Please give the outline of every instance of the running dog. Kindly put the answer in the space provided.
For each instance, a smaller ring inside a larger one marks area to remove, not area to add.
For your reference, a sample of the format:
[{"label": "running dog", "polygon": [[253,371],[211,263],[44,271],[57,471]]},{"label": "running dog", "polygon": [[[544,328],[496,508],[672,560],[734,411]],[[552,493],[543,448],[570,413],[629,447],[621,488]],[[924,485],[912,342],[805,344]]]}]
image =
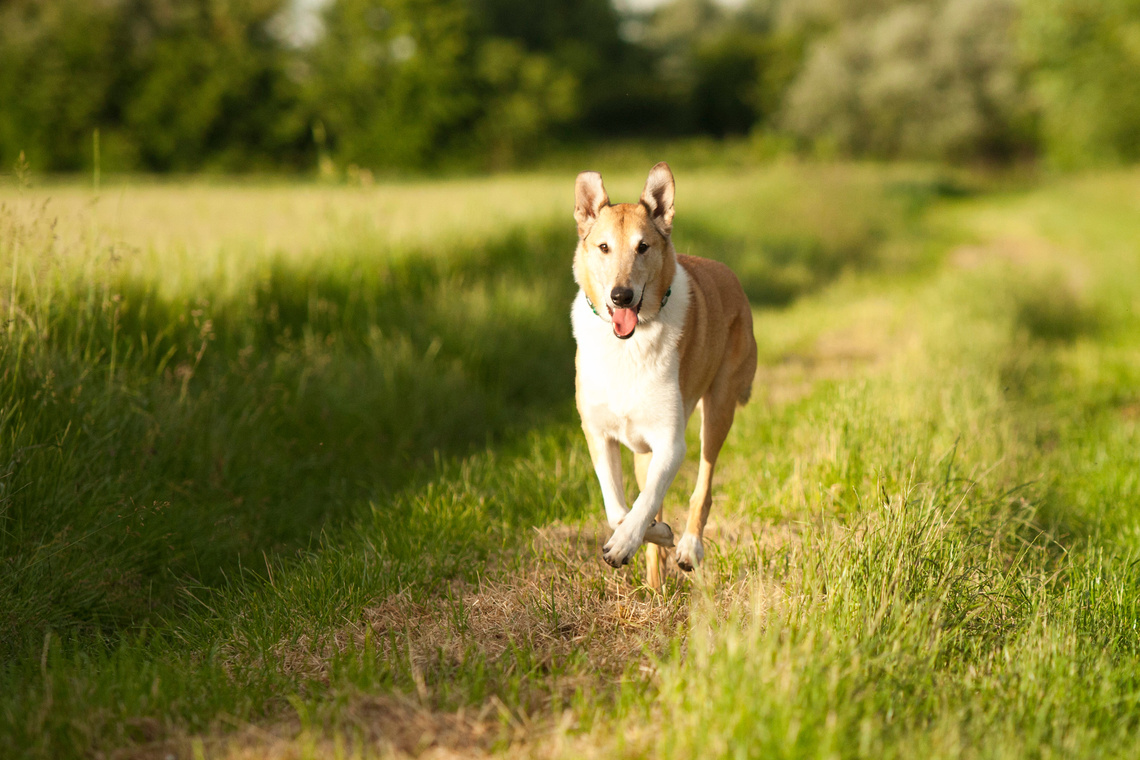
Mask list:
[{"label": "running dog", "polygon": [[[671,242],[675,187],[671,169],[663,161],[652,167],[638,204],[610,204],[600,173],[586,171],[577,176],[574,213],[579,237],[572,270],[579,289],[570,316],[576,341],[576,400],[612,534],[603,547],[603,559],[615,568],[626,564],[644,541],[652,544],[647,553],[647,585],[661,588],[665,549],[675,546],[672,529],[660,519],[664,497],[685,456],[685,428],[694,408],[701,408],[701,461],[684,532],[676,546],[676,562],[685,571],[693,570],[704,558],[703,533],[712,502],[711,487],[716,460],[734,419],[735,408],[748,402],[758,359],[750,306],[739,280],[727,266],[715,261],[677,254]],[[619,444],[633,450],[639,493],[630,510],[626,507]]]}]

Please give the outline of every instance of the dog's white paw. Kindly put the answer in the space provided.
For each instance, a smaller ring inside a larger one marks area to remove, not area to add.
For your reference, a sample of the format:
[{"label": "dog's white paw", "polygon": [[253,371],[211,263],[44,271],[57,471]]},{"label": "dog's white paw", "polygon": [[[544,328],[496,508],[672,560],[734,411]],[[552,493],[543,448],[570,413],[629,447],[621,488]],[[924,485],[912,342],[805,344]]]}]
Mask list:
[{"label": "dog's white paw", "polygon": [[676,559],[678,566],[685,571],[691,571],[703,561],[704,555],[703,543],[697,535],[686,532],[677,544]]},{"label": "dog's white paw", "polygon": [[637,524],[636,520],[626,519],[619,525],[603,548],[603,559],[614,568],[618,568],[626,564],[643,542],[643,532]]}]

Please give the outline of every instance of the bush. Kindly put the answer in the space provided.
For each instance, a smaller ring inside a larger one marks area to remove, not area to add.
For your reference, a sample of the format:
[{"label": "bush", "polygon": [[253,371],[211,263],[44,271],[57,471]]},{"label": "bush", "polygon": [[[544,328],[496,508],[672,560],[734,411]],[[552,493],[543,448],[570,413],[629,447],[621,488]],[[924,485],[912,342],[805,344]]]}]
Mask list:
[{"label": "bush", "polygon": [[340,161],[371,167],[423,166],[475,117],[478,101],[470,86],[469,70],[472,53],[468,13],[460,0],[402,0],[382,6],[369,0],[338,0],[330,5],[324,16],[325,33],[306,57],[311,66],[305,79],[307,108],[328,130],[331,150]]},{"label": "bush", "polygon": [[18,0],[0,7],[0,160],[6,168],[13,166],[22,150],[36,169],[75,169],[88,165],[93,128],[115,115],[108,108],[109,97],[124,74],[121,62],[105,55],[117,39],[115,20],[106,3],[69,0],[53,3],[38,3],[31,0]]},{"label": "bush", "polygon": [[514,12],[527,5],[503,0],[483,3],[497,13],[480,16],[470,0],[333,0],[323,9],[321,34],[310,40],[292,39],[288,21],[292,0],[248,0],[238,3],[177,0],[16,0],[0,6],[0,166],[11,167],[23,151],[35,170],[80,171],[92,166],[93,131],[99,130],[102,168],[113,170],[189,171],[215,167],[225,170],[313,167],[318,152],[342,166],[423,169],[456,162],[482,167],[507,165],[535,151],[548,134],[579,117],[579,80],[605,75],[607,39],[617,39],[617,17],[606,0],[596,0],[584,10],[567,0],[527,15]]},{"label": "bush", "polygon": [[927,2],[894,4],[875,14],[844,18],[838,23],[812,46],[805,67],[793,83],[785,104],[782,125],[804,143],[852,154],[891,158],[1004,159],[1033,148],[1032,115],[1015,43],[1016,6],[1014,0],[931,0]]},{"label": "bush", "polygon": [[475,72],[483,95],[481,99],[483,112],[475,136],[476,147],[484,165],[493,168],[506,168],[521,158],[533,155],[555,126],[568,121],[577,114],[578,92],[579,83],[576,77],[547,56],[528,52],[517,41],[493,38],[483,43],[479,51]]},{"label": "bush", "polygon": [[757,127],[769,127],[793,73],[798,68],[802,45],[797,33],[786,33],[776,22],[775,4],[754,1],[734,9],[710,0],[675,0],[644,17],[642,46],[653,58],[652,67],[666,105],[664,117],[653,121],[667,124],[673,133],[703,134],[718,137],[747,134]]},{"label": "bush", "polygon": [[1032,73],[1033,90],[1040,107],[1043,139],[1047,155],[1054,162],[1065,167],[1140,160],[1140,50],[1140,0],[1041,0],[1026,5],[1021,30],[1021,44]]},{"label": "bush", "polygon": [[217,165],[225,169],[246,169],[266,165],[297,164],[304,150],[305,124],[297,119],[295,89],[285,75],[285,52],[268,30],[287,0],[253,0],[241,3],[213,3],[167,0],[100,0],[94,3],[83,0],[18,0],[0,9],[0,161],[9,167],[23,150],[34,168],[70,172],[91,167],[93,130],[100,129],[103,165],[110,169],[188,170]]}]

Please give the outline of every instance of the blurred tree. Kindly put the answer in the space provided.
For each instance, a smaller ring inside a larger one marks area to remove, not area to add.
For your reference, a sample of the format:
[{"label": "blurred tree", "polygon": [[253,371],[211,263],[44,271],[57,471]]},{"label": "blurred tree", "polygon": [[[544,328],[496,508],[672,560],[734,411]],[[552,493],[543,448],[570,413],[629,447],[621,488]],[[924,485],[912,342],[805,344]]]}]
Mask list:
[{"label": "blurred tree", "polygon": [[470,0],[476,33],[482,39],[506,39],[518,44],[528,54],[541,56],[549,62],[544,65],[578,82],[575,111],[579,123],[596,133],[609,133],[622,129],[628,120],[637,120],[636,111],[642,100],[637,91],[635,82],[641,74],[639,51],[620,35],[621,18],[610,0]]},{"label": "blurred tree", "polygon": [[[727,9],[711,0],[674,0],[653,11],[646,19],[643,43],[655,56],[655,72],[662,81],[670,106],[668,115],[670,131],[691,133],[697,130],[699,121],[693,108],[694,102],[702,97],[701,86],[710,84],[702,79],[712,67],[707,48],[714,45],[730,26]],[[713,83],[720,96],[711,96],[710,100],[728,101],[732,106],[748,109],[749,90],[756,78],[745,75],[743,80]],[[706,48],[703,68],[697,52]],[[745,68],[751,68],[749,57],[744,54]]]},{"label": "blurred tree", "polygon": [[742,29],[729,29],[699,41],[693,48],[693,77],[695,85],[690,94],[690,103],[694,125],[697,131],[720,137],[730,134],[746,134],[762,116],[759,106],[758,87],[768,48],[766,38]]},{"label": "blurred tree", "polygon": [[800,29],[788,31],[777,24],[781,4],[776,0],[754,0],[735,9],[710,0],[675,0],[657,10],[648,17],[644,45],[656,55],[656,69],[671,102],[671,123],[675,131],[703,133],[721,137],[732,134],[745,134],[757,126],[764,127],[771,122],[803,54]]},{"label": "blurred tree", "polygon": [[[485,167],[504,167],[534,152],[554,128],[577,117],[578,78],[568,62],[573,45],[559,37],[561,27],[542,14],[501,14],[479,19],[465,0],[334,0],[324,13],[324,35],[307,54],[306,101],[314,119],[327,129],[330,151],[340,163],[377,168],[432,168],[449,162]],[[560,50],[546,50],[553,40],[559,40]],[[500,31],[493,22],[505,25]]]},{"label": "blurred tree", "polygon": [[126,74],[122,60],[109,54],[120,43],[121,31],[113,0],[61,0],[49,3],[32,0],[14,0],[0,7],[0,160],[7,169],[24,150],[32,167],[51,170],[73,170],[90,165],[92,129],[101,124],[108,126],[116,117],[112,95]]},{"label": "blurred tree", "polygon": [[242,0],[223,4],[204,0],[15,0],[0,9],[0,159],[9,166],[20,150],[26,150],[32,164],[47,170],[76,170],[90,166],[93,129],[101,129],[103,162],[111,169],[142,168],[153,170],[196,169],[212,164],[229,169],[296,163],[304,150],[304,124],[297,111],[297,94],[285,75],[284,51],[268,31],[268,24],[288,0]]},{"label": "blurred tree", "polygon": [[326,127],[331,151],[341,162],[373,167],[419,167],[441,157],[456,135],[475,121],[480,103],[471,83],[474,52],[468,9],[462,0],[334,0],[324,12],[324,34],[307,54],[306,103],[312,114]]},{"label": "blurred tree", "polygon": [[479,122],[474,134],[475,145],[485,167],[504,168],[537,152],[552,130],[577,116],[578,79],[545,55],[526,52],[515,40],[493,38],[483,42],[479,51],[475,72],[482,95]]},{"label": "blurred tree", "polygon": [[1024,5],[1021,41],[1041,113],[1043,138],[1049,158],[1064,166],[1140,160],[1140,0],[1042,0]]},{"label": "blurred tree", "polygon": [[299,12],[293,0],[0,0],[0,166],[11,167],[22,149],[35,169],[74,171],[91,167],[93,130],[99,129],[104,169],[166,170],[312,168],[319,153],[323,165],[420,170],[455,165],[479,168],[512,166],[560,140],[620,136],[725,135],[784,131],[804,146],[832,153],[906,158],[1009,159],[1037,149],[1042,140],[1052,159],[1064,165],[1140,160],[1140,0],[747,0],[729,5],[713,0],[675,0],[649,11],[619,13],[609,0],[326,0],[319,33],[295,34],[286,20]]},{"label": "blurred tree", "polygon": [[1034,120],[1027,85],[1015,42],[1016,0],[928,0],[924,2],[877,3],[872,6],[842,0],[829,7],[815,0],[800,14],[800,21],[818,25],[832,22],[832,30],[813,43],[806,64],[794,82],[785,105],[782,124],[801,140],[845,153],[893,158],[1006,159],[1034,148]]},{"label": "blurred tree", "polygon": [[213,165],[227,170],[296,163],[305,151],[307,127],[297,108],[299,91],[286,75],[286,52],[271,31],[271,24],[289,0],[237,0],[221,3],[204,0],[124,0],[123,18],[131,44],[127,48],[131,70],[130,91],[122,107],[124,125],[131,135],[143,166],[160,170],[188,170]]}]

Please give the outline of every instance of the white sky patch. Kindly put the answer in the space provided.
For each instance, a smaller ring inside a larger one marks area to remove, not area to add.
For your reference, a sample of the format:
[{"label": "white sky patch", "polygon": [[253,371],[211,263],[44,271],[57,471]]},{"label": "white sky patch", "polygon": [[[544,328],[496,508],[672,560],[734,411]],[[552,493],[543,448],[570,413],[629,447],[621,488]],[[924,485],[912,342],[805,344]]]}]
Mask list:
[{"label": "white sky patch", "polygon": [[294,47],[304,47],[312,44],[320,38],[323,32],[323,26],[320,13],[331,0],[292,0],[291,5],[272,21],[273,33]]},{"label": "white sky patch", "polygon": [[[614,6],[621,12],[641,12],[650,11],[664,5],[668,4],[669,0],[613,0]],[[739,8],[744,4],[745,0],[714,0],[715,4],[730,8]]]},{"label": "white sky patch", "polygon": [[[317,41],[323,32],[321,12],[332,0],[292,0],[290,6],[273,23],[273,32],[281,39],[296,47],[305,47]],[[649,11],[666,4],[669,0],[613,0],[615,8],[624,13],[637,13]],[[744,0],[715,0],[721,5],[735,8],[743,4]]]},{"label": "white sky patch", "polygon": [[415,55],[417,48],[414,38],[409,35],[402,35],[392,39],[389,48],[391,57],[396,61],[401,63],[411,59]]}]

